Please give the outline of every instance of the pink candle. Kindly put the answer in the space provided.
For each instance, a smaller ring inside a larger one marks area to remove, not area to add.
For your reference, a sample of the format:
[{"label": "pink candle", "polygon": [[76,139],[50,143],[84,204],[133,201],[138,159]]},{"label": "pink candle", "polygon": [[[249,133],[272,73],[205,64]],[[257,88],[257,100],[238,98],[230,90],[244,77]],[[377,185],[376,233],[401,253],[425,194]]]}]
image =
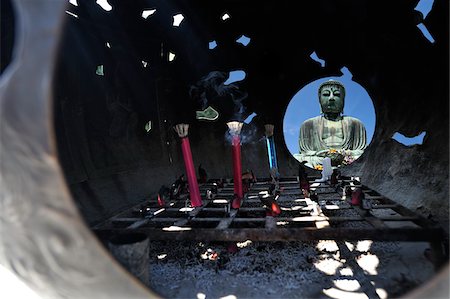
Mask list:
[{"label": "pink candle", "polygon": [[181,137],[181,145],[183,157],[185,164],[186,172],[188,183],[189,188],[191,205],[194,207],[202,206],[202,202],[200,193],[197,181],[196,174],[193,161],[192,156],[190,145],[188,137]]},{"label": "pink candle", "polygon": [[242,174],[241,165],[241,155],[240,136],[238,135],[233,135],[232,138],[232,158],[233,162],[234,180],[234,193],[238,195],[239,199],[243,198]]}]

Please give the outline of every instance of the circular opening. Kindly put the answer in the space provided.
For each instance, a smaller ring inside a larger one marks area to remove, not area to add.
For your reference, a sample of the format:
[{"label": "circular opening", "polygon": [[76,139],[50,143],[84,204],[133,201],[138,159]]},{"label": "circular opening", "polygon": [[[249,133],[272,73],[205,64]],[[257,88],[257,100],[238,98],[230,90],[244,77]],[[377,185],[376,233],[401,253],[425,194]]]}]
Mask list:
[{"label": "circular opening", "polygon": [[[311,82],[295,94],[288,106],[284,117],[283,128],[285,143],[290,153],[300,162],[306,161],[305,165],[311,168],[322,169],[323,158],[330,157],[333,167],[342,167],[352,163],[361,156],[372,139],[375,127],[375,111],[372,101],[367,92],[361,85],[353,81],[350,73],[345,67],[342,71],[344,75],[340,77],[327,77]],[[343,114],[337,113],[340,99],[343,99]],[[322,88],[321,99],[319,102],[319,89],[323,83],[328,83]],[[345,89],[340,89],[337,83],[329,82],[330,80],[339,81]],[[326,108],[335,105],[334,109]]]}]

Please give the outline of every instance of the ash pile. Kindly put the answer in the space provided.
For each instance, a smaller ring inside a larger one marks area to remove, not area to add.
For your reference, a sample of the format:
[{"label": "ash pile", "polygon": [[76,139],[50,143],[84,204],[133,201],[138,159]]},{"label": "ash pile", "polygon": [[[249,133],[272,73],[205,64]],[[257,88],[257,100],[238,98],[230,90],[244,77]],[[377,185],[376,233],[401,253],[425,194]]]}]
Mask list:
[{"label": "ash pile", "polygon": [[150,279],[148,286],[165,298],[385,298],[392,298],[406,294],[426,281],[434,275],[433,266],[423,254],[427,247],[428,243],[384,242],[361,241],[353,242],[322,240],[315,242],[253,242],[248,240],[243,242],[234,242],[154,241],[150,243],[150,261],[149,265]]}]

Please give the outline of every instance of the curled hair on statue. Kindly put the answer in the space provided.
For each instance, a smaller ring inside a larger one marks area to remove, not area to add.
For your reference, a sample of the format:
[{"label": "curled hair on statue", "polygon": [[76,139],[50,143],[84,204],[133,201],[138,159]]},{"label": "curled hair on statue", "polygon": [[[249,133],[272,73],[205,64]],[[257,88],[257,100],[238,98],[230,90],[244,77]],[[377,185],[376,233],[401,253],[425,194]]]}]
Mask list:
[{"label": "curled hair on statue", "polygon": [[345,95],[346,91],[344,86],[341,82],[336,80],[331,79],[322,83],[321,84],[318,89],[318,93],[319,97],[321,92],[323,88],[323,87],[328,86],[339,86],[342,90],[342,97],[345,98]]}]

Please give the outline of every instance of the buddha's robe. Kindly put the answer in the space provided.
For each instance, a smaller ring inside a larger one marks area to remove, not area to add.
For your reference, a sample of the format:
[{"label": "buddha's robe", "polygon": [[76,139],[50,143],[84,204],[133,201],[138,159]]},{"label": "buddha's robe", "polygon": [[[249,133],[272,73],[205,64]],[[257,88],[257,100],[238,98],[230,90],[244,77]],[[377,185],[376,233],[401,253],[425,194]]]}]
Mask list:
[{"label": "buddha's robe", "polygon": [[355,118],[347,116],[343,116],[338,122],[340,123],[342,130],[339,131],[338,143],[330,144],[326,141],[330,140],[324,137],[324,131],[328,131],[326,125],[331,121],[327,121],[323,116],[316,116],[305,121],[300,128],[299,141],[300,153],[294,156],[298,161],[308,161],[306,165],[313,168],[318,165],[321,165],[325,155],[319,152],[331,149],[340,150],[345,150],[347,155],[349,155],[354,159],[360,158],[366,146],[366,132],[365,127],[362,122]]}]

